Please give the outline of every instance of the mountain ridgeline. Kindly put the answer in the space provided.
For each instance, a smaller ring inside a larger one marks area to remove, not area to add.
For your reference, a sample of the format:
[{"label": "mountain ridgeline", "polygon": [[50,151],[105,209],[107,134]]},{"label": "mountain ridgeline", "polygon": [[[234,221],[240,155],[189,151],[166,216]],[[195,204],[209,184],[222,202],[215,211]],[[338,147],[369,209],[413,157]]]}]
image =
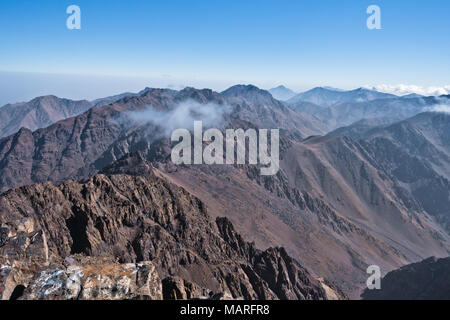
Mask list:
[{"label": "mountain ridgeline", "polygon": [[[147,278],[152,288],[161,288],[158,292],[136,285],[129,289],[137,297],[143,289],[149,298],[208,298],[209,294],[232,298],[261,299],[305,299],[358,298],[365,288],[367,265],[379,265],[384,274],[405,265],[431,257],[449,257],[450,251],[450,114],[434,112],[435,107],[450,104],[450,97],[399,97],[365,89],[346,91],[328,88],[317,88],[290,98],[286,103],[276,99],[271,93],[251,85],[237,85],[220,93],[207,89],[186,88],[180,91],[148,88],[137,94],[125,94],[95,104],[83,102],[83,106],[63,114],[63,119],[50,119],[47,127],[11,129],[14,133],[0,140],[0,219],[3,243],[0,248],[34,271],[28,259],[37,256],[45,262],[50,260],[69,277],[87,259],[86,265],[98,265],[101,257],[114,269],[131,262],[136,269],[154,270],[155,277]],[[217,108],[213,125],[221,130],[243,128],[280,129],[280,171],[274,176],[260,176],[257,165],[175,165],[170,161],[171,143],[166,129],[187,103],[193,119],[202,114],[205,106]],[[42,285],[25,277],[19,285],[26,287],[23,298],[39,296]],[[20,255],[13,244],[18,235],[36,238],[36,247],[23,248],[25,255]],[[38,264],[41,276],[51,271],[44,264]],[[287,89],[281,86],[277,92],[287,94]],[[78,292],[79,297],[91,297],[88,293]],[[8,297],[13,287],[2,293]]]}]

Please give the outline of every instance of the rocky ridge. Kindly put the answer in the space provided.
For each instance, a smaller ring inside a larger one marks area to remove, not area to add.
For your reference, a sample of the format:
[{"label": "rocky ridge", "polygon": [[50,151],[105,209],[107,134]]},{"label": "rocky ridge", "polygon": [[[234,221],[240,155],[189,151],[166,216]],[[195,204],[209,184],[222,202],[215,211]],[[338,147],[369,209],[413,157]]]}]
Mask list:
[{"label": "rocky ridge", "polygon": [[[83,182],[67,181],[59,185],[48,183],[23,187],[9,191],[0,196],[0,218],[2,241],[0,249],[1,263],[0,295],[4,299],[159,299],[197,298],[272,299],[328,299],[323,285],[281,248],[272,248],[262,251],[242,239],[228,219],[219,217],[214,223],[207,213],[205,206],[200,200],[162,178],[158,172],[138,154],[133,154],[106,168],[103,174],[96,175]],[[137,175],[131,175],[137,167],[145,168]]]}]

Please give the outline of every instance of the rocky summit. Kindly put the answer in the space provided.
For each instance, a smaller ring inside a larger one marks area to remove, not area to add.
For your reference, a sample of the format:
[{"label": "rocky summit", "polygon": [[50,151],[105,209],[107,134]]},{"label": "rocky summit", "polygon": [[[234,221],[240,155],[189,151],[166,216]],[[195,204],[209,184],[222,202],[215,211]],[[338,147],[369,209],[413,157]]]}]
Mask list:
[{"label": "rocky summit", "polygon": [[22,187],[0,195],[0,298],[5,299],[163,299],[322,299],[344,297],[333,285],[315,278],[282,248],[272,248],[262,251],[241,237],[227,218],[211,219],[204,203],[183,189],[169,182],[138,153],[129,155],[106,168],[103,172],[82,182],[66,181],[60,184],[48,183]]}]

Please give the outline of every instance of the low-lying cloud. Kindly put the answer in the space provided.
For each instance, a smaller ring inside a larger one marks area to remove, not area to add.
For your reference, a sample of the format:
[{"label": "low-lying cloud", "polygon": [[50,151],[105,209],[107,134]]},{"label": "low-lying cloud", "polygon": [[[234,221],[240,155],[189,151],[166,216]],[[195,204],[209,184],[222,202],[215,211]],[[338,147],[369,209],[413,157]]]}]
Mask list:
[{"label": "low-lying cloud", "polygon": [[157,110],[150,105],[145,110],[126,113],[127,119],[128,119],[138,124],[143,124],[150,123],[162,129],[165,136],[170,136],[173,131],[180,128],[191,130],[193,130],[194,121],[202,121],[205,127],[218,127],[223,124],[225,115],[230,112],[230,107],[226,105],[221,105],[214,103],[201,104],[193,100],[188,100],[178,104],[173,108],[167,111]]},{"label": "low-lying cloud", "polygon": [[445,113],[449,113],[450,115],[450,105],[435,105],[437,106],[433,106],[430,111],[435,112]]},{"label": "low-lying cloud", "polygon": [[404,85],[406,84],[392,85],[383,84],[369,87],[381,92],[389,93],[401,96],[415,93],[420,95],[427,96],[435,96],[446,95],[450,94],[450,85],[442,86],[432,86],[426,87],[414,85]]}]

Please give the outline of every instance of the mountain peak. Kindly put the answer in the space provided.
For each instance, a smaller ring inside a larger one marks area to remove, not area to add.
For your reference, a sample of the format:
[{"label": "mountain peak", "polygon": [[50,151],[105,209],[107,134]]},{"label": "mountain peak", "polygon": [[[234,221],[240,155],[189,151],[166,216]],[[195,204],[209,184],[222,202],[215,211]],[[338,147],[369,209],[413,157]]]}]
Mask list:
[{"label": "mountain peak", "polygon": [[272,89],[289,89],[283,85],[280,85],[274,88]]},{"label": "mountain peak", "polygon": [[272,103],[278,104],[279,102],[272,96],[270,92],[259,88],[253,85],[236,85],[226,90],[221,93],[223,97],[230,98],[234,98],[245,99],[253,102],[254,103],[265,105],[266,104],[274,104]]},{"label": "mountain peak", "polygon": [[275,99],[279,100],[284,101],[288,100],[296,95],[296,93],[283,85],[280,85],[276,87],[269,90],[269,91]]},{"label": "mountain peak", "polygon": [[175,97],[177,101],[181,101],[185,100],[190,99],[197,101],[201,103],[215,102],[216,103],[222,103],[223,99],[220,95],[220,94],[210,89],[198,89],[191,87],[187,87],[177,92]]},{"label": "mountain peak", "polygon": [[261,89],[251,84],[243,85],[245,84],[239,84],[231,87],[222,92],[222,94],[228,95],[243,94],[241,93],[252,92],[268,92],[266,91]]},{"label": "mountain peak", "polygon": [[60,99],[57,96],[53,95],[42,95],[44,96],[39,96],[31,100],[32,101],[38,101],[48,99]]}]

